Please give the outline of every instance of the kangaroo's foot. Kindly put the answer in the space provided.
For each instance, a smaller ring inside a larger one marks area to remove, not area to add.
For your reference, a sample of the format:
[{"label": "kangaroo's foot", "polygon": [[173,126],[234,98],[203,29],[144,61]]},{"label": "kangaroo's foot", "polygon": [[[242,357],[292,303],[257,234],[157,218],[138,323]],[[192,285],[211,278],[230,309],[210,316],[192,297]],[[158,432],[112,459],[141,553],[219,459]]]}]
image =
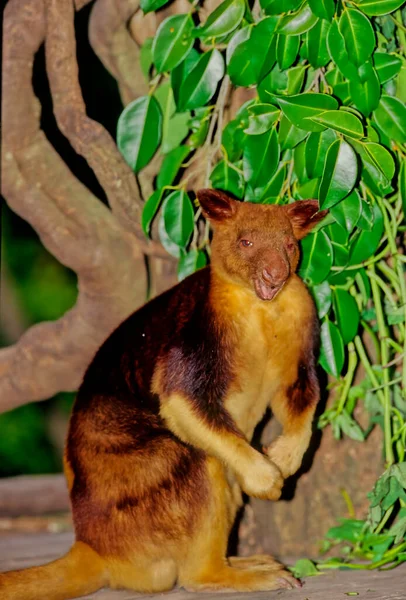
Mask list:
[{"label": "kangaroo's foot", "polygon": [[262,554],[260,555],[254,555],[246,557],[228,557],[229,564],[233,567],[244,569],[257,568],[273,570],[277,571],[278,570],[284,569],[283,565],[274,559],[271,555]]},{"label": "kangaroo's foot", "polygon": [[[189,591],[216,591],[220,592],[235,591],[241,592],[258,591],[267,591],[285,588],[286,589],[292,589],[296,587],[301,587],[301,583],[280,565],[274,561],[268,563],[255,560],[259,557],[253,557],[254,561],[248,564],[249,559],[243,559],[238,566],[224,566],[220,569],[200,574],[194,578],[186,582],[182,582],[183,587]],[[238,564],[238,558],[232,557],[231,563]],[[244,562],[245,561],[246,566],[242,566]]]}]

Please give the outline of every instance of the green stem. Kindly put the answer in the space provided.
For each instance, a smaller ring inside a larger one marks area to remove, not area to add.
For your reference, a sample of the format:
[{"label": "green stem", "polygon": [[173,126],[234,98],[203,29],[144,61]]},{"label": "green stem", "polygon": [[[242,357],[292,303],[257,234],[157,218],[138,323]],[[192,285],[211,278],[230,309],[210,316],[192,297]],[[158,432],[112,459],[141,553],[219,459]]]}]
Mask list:
[{"label": "green stem", "polygon": [[[381,359],[383,364],[389,363],[389,358],[388,347],[385,340],[388,334],[384,316],[381,298],[378,285],[375,276],[374,268],[371,264],[368,271],[370,277],[372,293],[374,301],[377,319],[379,335],[381,342]],[[388,387],[390,379],[390,373],[388,369],[383,370],[383,380],[385,387],[383,390],[384,398],[384,429],[385,451],[385,455],[388,466],[392,465],[395,460],[391,441],[392,437],[391,426],[391,404],[390,391]]]},{"label": "green stem", "polygon": [[341,393],[337,408],[337,414],[341,413],[345,405],[347,398],[353,379],[358,363],[358,359],[353,342],[348,343],[348,367],[346,375],[345,375],[343,388]]},{"label": "green stem", "polygon": [[392,285],[398,295],[401,296],[401,290],[398,279],[397,275],[393,269],[384,261],[380,261],[377,265],[381,272],[385,275]]},{"label": "green stem", "polygon": [[374,345],[374,347],[376,354],[375,363],[380,363],[381,361],[380,343],[375,333],[368,323],[363,320],[362,319],[361,324],[364,329],[369,335]]},{"label": "green stem", "polygon": [[[363,343],[360,337],[356,336],[354,340],[354,343],[359,356],[361,362],[371,382],[377,387],[380,385],[376,376],[372,368],[364,348]],[[378,390],[377,394],[383,406],[384,403],[384,396],[382,391]]]},{"label": "green stem", "polygon": [[368,390],[374,392],[396,384],[401,382],[401,377],[394,379],[377,387],[371,388]]},{"label": "green stem", "polygon": [[380,522],[374,532],[376,534],[380,533],[380,532],[383,528],[390,517],[394,509],[395,505],[393,503],[386,511]]},{"label": "green stem", "polygon": [[392,338],[388,338],[387,340],[388,344],[392,346],[395,350],[397,352],[401,354],[404,352],[403,347],[394,340]]},{"label": "green stem", "polygon": [[369,266],[382,259],[383,258],[388,256],[389,246],[390,245],[386,245],[384,249],[378,254],[376,256],[355,265],[351,265],[343,267],[334,266],[330,269],[333,271],[339,271],[354,270]]},{"label": "green stem", "polygon": [[368,274],[368,275],[372,280],[373,278],[380,287],[389,300],[393,307],[396,307],[396,301],[388,285],[384,282],[380,276],[370,270],[369,269]]}]

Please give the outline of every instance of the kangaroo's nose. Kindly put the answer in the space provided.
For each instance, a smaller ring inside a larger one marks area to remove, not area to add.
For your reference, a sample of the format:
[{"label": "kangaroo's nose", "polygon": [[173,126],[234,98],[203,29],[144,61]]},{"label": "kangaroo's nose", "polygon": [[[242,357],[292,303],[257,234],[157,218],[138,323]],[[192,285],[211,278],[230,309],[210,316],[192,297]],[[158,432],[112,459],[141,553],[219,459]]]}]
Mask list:
[{"label": "kangaroo's nose", "polygon": [[280,267],[265,267],[262,272],[262,277],[266,284],[270,286],[276,287],[284,283],[288,275],[286,267],[284,269],[284,265],[280,265]]},{"label": "kangaroo's nose", "polygon": [[269,284],[273,284],[274,282],[274,278],[271,272],[266,268],[264,268],[262,274],[264,280]]}]

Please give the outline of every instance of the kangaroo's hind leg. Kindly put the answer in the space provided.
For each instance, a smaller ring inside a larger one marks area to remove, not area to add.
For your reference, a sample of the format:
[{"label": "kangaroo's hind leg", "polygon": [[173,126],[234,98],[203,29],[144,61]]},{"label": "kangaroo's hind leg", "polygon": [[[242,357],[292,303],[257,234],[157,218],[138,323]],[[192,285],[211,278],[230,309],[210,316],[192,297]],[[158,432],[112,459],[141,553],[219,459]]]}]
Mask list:
[{"label": "kangaroo's hind leg", "polygon": [[177,566],[175,560],[162,558],[154,561],[140,560],[133,560],[135,561],[114,559],[107,561],[109,566],[109,584],[112,589],[128,589],[146,593],[160,593],[172,589],[176,583],[177,577]]},{"label": "kangaroo's hind leg", "polygon": [[210,499],[198,530],[190,541],[189,551],[179,566],[179,584],[186,589],[192,591],[237,591],[241,592],[274,590],[281,588],[300,587],[300,583],[285,569],[270,557],[226,558],[226,552],[229,534],[238,504],[233,495],[231,487],[226,478],[223,467],[217,459],[208,459],[207,463],[210,480]]}]

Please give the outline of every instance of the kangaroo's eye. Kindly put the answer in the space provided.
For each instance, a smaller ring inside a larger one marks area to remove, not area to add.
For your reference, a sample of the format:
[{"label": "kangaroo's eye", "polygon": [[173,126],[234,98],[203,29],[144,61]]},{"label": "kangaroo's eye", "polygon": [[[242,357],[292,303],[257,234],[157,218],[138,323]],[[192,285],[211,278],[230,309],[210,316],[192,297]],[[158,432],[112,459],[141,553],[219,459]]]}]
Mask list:
[{"label": "kangaroo's eye", "polygon": [[245,239],[243,239],[239,242],[242,247],[246,248],[251,247],[253,246],[253,242],[250,242],[252,241]]},{"label": "kangaroo's eye", "polygon": [[287,241],[286,247],[288,251],[289,252],[293,252],[295,248],[295,245],[293,241],[289,241],[288,243]]}]

